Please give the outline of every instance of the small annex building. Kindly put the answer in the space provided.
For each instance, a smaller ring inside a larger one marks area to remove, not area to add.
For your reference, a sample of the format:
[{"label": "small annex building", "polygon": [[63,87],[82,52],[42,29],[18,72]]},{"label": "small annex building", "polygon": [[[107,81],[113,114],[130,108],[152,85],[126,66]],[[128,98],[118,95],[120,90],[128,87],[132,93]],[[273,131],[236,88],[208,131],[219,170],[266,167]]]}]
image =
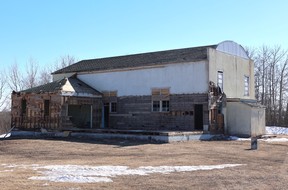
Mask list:
[{"label": "small annex building", "polygon": [[19,128],[29,130],[33,130],[41,128],[52,129],[63,129],[71,127],[77,127],[96,128],[100,126],[101,122],[102,94],[81,81],[74,76],[71,77],[53,81],[53,82],[43,85],[18,92],[12,92],[12,121],[14,125]]},{"label": "small annex building", "polygon": [[100,129],[141,130],[157,131],[161,130],[170,131],[190,131],[199,130],[209,133],[220,133],[247,136],[265,134],[265,108],[256,102],[254,91],[254,64],[245,51],[242,46],[232,41],[225,41],[215,45],[205,46],[154,52],[87,60],[83,60],[52,73],[54,82],[19,92],[12,92],[12,121],[19,128],[51,128],[59,130],[70,127]]}]

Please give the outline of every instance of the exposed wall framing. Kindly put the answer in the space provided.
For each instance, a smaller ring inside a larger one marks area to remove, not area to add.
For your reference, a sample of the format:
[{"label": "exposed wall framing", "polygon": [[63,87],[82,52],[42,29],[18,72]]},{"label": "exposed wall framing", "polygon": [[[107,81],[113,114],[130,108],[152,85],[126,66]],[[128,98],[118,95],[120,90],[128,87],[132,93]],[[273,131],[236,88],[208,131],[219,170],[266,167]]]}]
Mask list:
[{"label": "exposed wall framing", "polygon": [[33,130],[42,128],[54,130],[59,130],[64,128],[79,127],[88,127],[86,126],[76,126],[71,120],[71,116],[68,115],[68,109],[69,105],[91,105],[92,123],[89,127],[96,128],[100,128],[101,119],[102,105],[101,98],[81,97],[68,97],[62,96],[56,93],[45,93],[41,94],[29,93],[12,93],[12,106],[11,110],[12,116],[12,124],[19,128],[29,130]]}]

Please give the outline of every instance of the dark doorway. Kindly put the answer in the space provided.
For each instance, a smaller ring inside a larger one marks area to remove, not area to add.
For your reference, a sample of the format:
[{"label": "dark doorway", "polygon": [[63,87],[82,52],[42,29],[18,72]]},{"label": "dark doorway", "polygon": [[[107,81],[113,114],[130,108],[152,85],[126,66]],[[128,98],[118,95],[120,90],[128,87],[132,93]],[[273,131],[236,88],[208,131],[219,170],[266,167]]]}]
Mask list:
[{"label": "dark doorway", "polygon": [[21,106],[21,115],[24,116],[26,115],[27,101],[24,99],[22,99]]},{"label": "dark doorway", "polygon": [[90,128],[92,123],[91,110],[91,105],[68,105],[68,116],[70,116],[70,119],[73,124],[77,127],[82,128]]},{"label": "dark doorway", "polygon": [[195,104],[194,109],[195,114],[194,117],[194,129],[197,130],[203,130],[203,105],[201,104]]},{"label": "dark doorway", "polygon": [[105,103],[104,106],[104,128],[109,128],[109,118],[110,108],[109,103]]},{"label": "dark doorway", "polygon": [[44,115],[45,117],[50,115],[50,109],[49,111],[50,107],[50,101],[49,100],[45,100],[44,103]]}]

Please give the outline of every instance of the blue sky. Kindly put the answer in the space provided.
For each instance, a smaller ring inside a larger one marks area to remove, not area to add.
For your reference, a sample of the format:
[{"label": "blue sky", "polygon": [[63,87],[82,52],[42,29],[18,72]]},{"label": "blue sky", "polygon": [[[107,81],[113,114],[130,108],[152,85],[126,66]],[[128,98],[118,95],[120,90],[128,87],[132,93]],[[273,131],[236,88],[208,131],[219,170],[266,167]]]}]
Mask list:
[{"label": "blue sky", "polygon": [[75,57],[79,60],[146,52],[215,44],[225,40],[232,40],[244,46],[281,45],[284,49],[288,49],[288,1],[280,0],[220,0],[145,0],[47,0],[0,0],[0,68],[3,69],[16,62],[24,67],[31,57],[42,66],[54,63],[57,58],[68,54]]}]

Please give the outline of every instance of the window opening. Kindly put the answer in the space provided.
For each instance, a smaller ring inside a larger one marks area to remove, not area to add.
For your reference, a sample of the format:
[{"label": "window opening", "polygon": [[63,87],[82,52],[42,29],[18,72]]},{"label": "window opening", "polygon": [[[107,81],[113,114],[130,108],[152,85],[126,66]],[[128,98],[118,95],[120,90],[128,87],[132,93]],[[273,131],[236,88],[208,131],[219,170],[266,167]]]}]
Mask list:
[{"label": "window opening", "polygon": [[117,103],[115,102],[111,102],[110,105],[110,112],[112,113],[116,113],[117,111]]},{"label": "window opening", "polygon": [[248,76],[244,76],[244,96],[249,96],[249,77]]},{"label": "window opening", "polygon": [[220,88],[221,92],[219,93],[223,92],[223,71],[218,71],[217,78],[217,86]]}]

